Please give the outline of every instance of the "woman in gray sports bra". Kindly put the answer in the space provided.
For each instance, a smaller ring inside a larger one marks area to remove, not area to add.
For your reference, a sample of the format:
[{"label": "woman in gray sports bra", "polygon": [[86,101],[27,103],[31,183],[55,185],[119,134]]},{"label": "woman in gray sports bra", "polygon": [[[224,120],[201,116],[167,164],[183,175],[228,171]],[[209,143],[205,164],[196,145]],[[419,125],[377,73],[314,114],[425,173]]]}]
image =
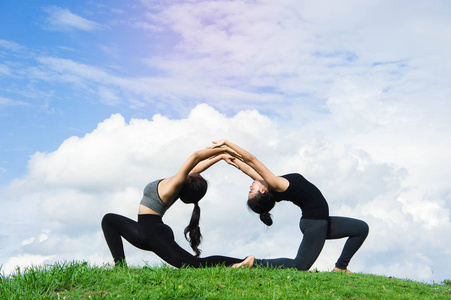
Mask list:
[{"label": "woman in gray sports bra", "polygon": [[[203,258],[199,258],[200,252],[199,247],[201,236],[199,225],[200,210],[198,203],[207,192],[207,183],[200,174],[218,161],[224,160],[230,164],[234,164],[231,154],[237,155],[233,150],[227,147],[220,148],[199,150],[193,153],[184,163],[174,176],[154,181],[150,183],[145,187],[142,199],[139,206],[138,222],[120,215],[110,213],[105,215],[102,220],[102,227],[106,241],[113,257],[115,265],[126,265],[125,256],[122,239],[123,237],[134,246],[144,250],[152,251],[169,264],[178,268],[185,266],[190,267],[213,266],[217,265],[236,266],[244,260],[222,256],[212,256]],[[162,221],[162,216],[179,197],[185,203],[191,203],[195,205],[189,225],[185,229],[185,236],[197,256],[191,254],[179,246],[175,241],[172,229]]]}]

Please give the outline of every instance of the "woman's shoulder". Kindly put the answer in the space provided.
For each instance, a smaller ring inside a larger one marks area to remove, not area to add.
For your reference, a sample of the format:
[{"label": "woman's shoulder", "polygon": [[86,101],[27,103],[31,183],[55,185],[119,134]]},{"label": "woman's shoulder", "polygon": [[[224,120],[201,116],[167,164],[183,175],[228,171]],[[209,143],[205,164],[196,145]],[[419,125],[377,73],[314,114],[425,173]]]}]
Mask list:
[{"label": "woman's shoulder", "polygon": [[287,174],[279,176],[282,177],[288,180],[293,179],[300,179],[305,178],[299,173],[289,173]]},{"label": "woman's shoulder", "polygon": [[287,189],[291,187],[291,189],[296,188],[294,187],[302,185],[307,181],[304,176],[299,173],[288,173],[290,174],[286,174],[279,177],[281,177],[288,181],[289,185]]},{"label": "woman's shoulder", "polygon": [[149,186],[153,186],[157,185],[162,181],[165,179],[156,179],[158,180],[154,180],[150,182],[146,185],[146,187]]}]

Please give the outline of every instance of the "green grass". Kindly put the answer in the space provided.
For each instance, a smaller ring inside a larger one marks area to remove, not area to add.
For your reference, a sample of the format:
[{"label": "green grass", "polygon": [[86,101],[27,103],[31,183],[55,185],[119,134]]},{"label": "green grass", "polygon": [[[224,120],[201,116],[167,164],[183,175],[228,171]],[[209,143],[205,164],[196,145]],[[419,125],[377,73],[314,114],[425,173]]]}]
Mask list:
[{"label": "green grass", "polygon": [[0,299],[194,299],[344,299],[451,299],[451,282],[447,279],[441,284],[426,284],[407,280],[362,274],[350,274],[323,272],[301,272],[296,270],[259,268],[247,269],[234,269],[222,267],[194,269],[175,269],[165,266],[137,268],[118,268],[90,266],[86,263],[72,262],[70,263],[60,263],[44,268],[29,268],[13,276],[1,278]]}]

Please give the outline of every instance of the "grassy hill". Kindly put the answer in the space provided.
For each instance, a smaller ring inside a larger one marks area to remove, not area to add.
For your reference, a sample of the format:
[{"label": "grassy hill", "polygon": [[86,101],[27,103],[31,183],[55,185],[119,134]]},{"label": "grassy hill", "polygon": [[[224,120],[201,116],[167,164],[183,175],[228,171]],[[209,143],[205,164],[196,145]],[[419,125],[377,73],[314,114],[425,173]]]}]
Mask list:
[{"label": "grassy hill", "polygon": [[45,268],[29,268],[14,276],[1,279],[0,299],[194,299],[356,299],[451,299],[451,282],[447,279],[441,284],[427,284],[406,280],[363,274],[352,274],[321,272],[301,272],[296,270],[259,268],[247,269],[235,269],[220,267],[196,269],[175,269],[165,266],[137,268],[118,268],[90,266],[86,263],[73,262],[52,265]]}]

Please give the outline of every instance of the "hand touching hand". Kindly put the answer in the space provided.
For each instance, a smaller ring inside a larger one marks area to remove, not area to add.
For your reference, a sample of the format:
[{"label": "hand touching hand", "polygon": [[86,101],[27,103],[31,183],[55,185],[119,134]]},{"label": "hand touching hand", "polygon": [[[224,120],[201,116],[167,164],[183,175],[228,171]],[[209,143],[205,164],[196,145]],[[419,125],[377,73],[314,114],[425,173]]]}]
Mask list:
[{"label": "hand touching hand", "polygon": [[240,169],[238,165],[236,164],[235,160],[236,158],[229,154],[224,154],[223,156],[223,160],[229,164],[237,168],[238,169]]},{"label": "hand touching hand", "polygon": [[212,145],[207,148],[211,148],[211,149],[219,147],[226,145],[226,143],[227,141],[223,139],[219,139],[221,140],[213,141],[212,142],[213,145]]},{"label": "hand touching hand", "polygon": [[206,148],[209,149],[219,148],[221,147],[225,149],[227,153],[236,158],[242,161],[243,161],[243,159],[241,155],[239,154],[233,149],[228,146],[227,145],[227,141],[223,139],[219,139],[221,140],[213,141],[212,140],[212,145]]}]

